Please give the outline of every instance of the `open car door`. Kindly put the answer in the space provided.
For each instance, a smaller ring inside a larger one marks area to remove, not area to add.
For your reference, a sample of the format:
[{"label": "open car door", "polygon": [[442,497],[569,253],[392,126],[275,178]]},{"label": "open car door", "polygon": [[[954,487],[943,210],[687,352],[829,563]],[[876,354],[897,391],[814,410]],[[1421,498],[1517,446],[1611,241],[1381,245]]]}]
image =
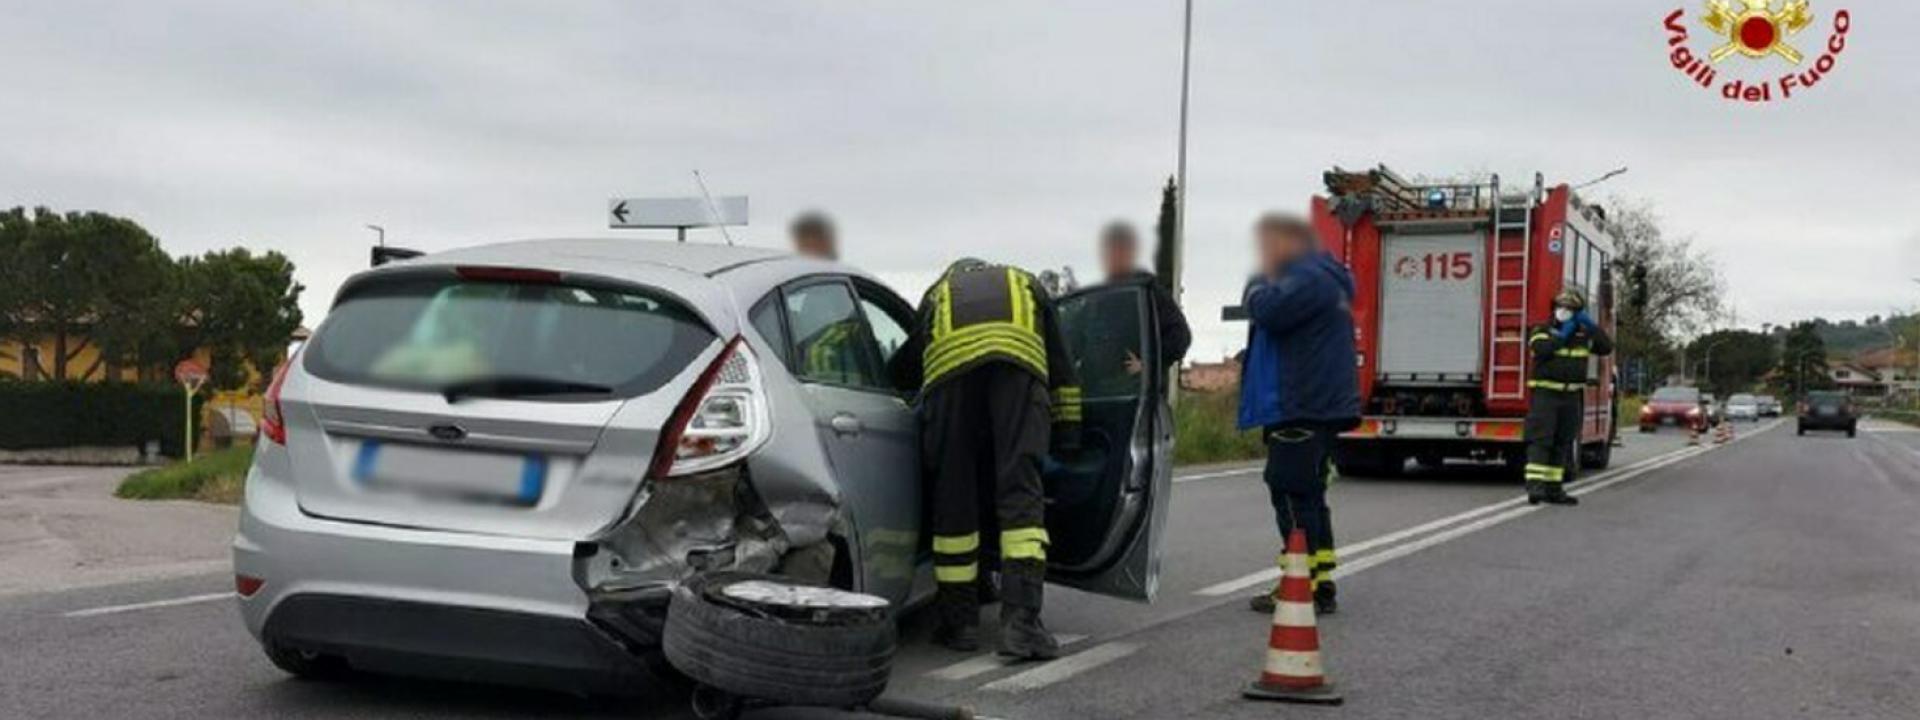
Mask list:
[{"label": "open car door", "polygon": [[1046,474],[1049,581],[1103,595],[1151,602],[1157,589],[1171,481],[1172,422],[1158,340],[1149,280],[1086,288],[1057,299],[1058,315],[1078,368],[1083,395],[1083,432],[1080,451],[1057,459]]}]

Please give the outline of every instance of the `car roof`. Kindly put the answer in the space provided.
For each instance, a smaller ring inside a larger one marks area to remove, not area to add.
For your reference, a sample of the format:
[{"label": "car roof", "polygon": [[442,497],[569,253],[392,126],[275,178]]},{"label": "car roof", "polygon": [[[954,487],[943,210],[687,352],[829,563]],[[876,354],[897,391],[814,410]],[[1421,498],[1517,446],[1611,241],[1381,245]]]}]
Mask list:
[{"label": "car roof", "polygon": [[617,270],[607,267],[607,263],[653,265],[708,276],[737,266],[789,256],[786,252],[759,247],[615,238],[560,238],[519,240],[466,247],[428,254],[399,264],[473,264],[538,267],[559,270],[597,271],[606,274],[618,274]]}]

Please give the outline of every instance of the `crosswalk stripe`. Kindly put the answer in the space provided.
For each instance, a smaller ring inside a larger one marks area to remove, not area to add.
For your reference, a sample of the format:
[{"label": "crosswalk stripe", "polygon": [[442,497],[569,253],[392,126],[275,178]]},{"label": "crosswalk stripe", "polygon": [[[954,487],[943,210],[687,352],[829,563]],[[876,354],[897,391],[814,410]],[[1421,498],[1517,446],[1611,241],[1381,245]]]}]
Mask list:
[{"label": "crosswalk stripe", "polygon": [[992,692],[1023,692],[1038,689],[1070,678],[1131,655],[1140,648],[1135,643],[1111,642],[1040,665],[1032,669],[984,685],[981,689]]},{"label": "crosswalk stripe", "polygon": [[[961,681],[1012,665],[1016,660],[994,654],[983,654],[925,673],[927,677],[949,681]],[[1056,640],[1064,647],[1085,640],[1087,635],[1061,634],[1056,636]]]}]

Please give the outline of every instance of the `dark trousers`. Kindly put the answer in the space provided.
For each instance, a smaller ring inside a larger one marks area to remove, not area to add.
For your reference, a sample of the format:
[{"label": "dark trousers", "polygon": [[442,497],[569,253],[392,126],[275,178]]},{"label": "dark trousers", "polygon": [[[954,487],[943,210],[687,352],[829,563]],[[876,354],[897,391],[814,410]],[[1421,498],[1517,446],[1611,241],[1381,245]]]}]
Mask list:
[{"label": "dark trousers", "polygon": [[1329,583],[1337,562],[1330,507],[1327,501],[1327,493],[1334,474],[1332,455],[1339,431],[1330,426],[1309,424],[1269,426],[1264,432],[1268,458],[1264,473],[1283,546],[1292,529],[1301,528],[1307,536],[1312,585],[1317,588],[1323,583]]},{"label": "dark trousers", "polygon": [[1584,412],[1583,393],[1537,388],[1533,390],[1525,426],[1527,452],[1526,479],[1530,482],[1560,483],[1567,479],[1574,463],[1574,449],[1577,444]]},{"label": "dark trousers", "polygon": [[1009,363],[991,362],[942,381],[924,398],[923,447],[931,478],[933,548],[943,621],[970,624],[977,621],[978,599],[974,592],[982,554],[982,529],[997,533],[1001,575],[1001,600],[1009,606],[1040,609],[1042,599],[1047,545],[1040,461],[1049,446],[1050,402],[1046,386],[1034,375]]}]

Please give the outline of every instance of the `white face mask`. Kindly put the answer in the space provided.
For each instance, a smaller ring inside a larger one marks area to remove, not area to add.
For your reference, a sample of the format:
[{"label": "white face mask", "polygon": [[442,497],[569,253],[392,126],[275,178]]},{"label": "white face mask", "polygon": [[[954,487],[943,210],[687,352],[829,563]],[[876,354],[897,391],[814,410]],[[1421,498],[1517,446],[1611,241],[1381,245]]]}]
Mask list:
[{"label": "white face mask", "polygon": [[1556,308],[1554,312],[1554,318],[1559,322],[1566,322],[1572,319],[1574,315],[1574,311],[1566,308]]}]

